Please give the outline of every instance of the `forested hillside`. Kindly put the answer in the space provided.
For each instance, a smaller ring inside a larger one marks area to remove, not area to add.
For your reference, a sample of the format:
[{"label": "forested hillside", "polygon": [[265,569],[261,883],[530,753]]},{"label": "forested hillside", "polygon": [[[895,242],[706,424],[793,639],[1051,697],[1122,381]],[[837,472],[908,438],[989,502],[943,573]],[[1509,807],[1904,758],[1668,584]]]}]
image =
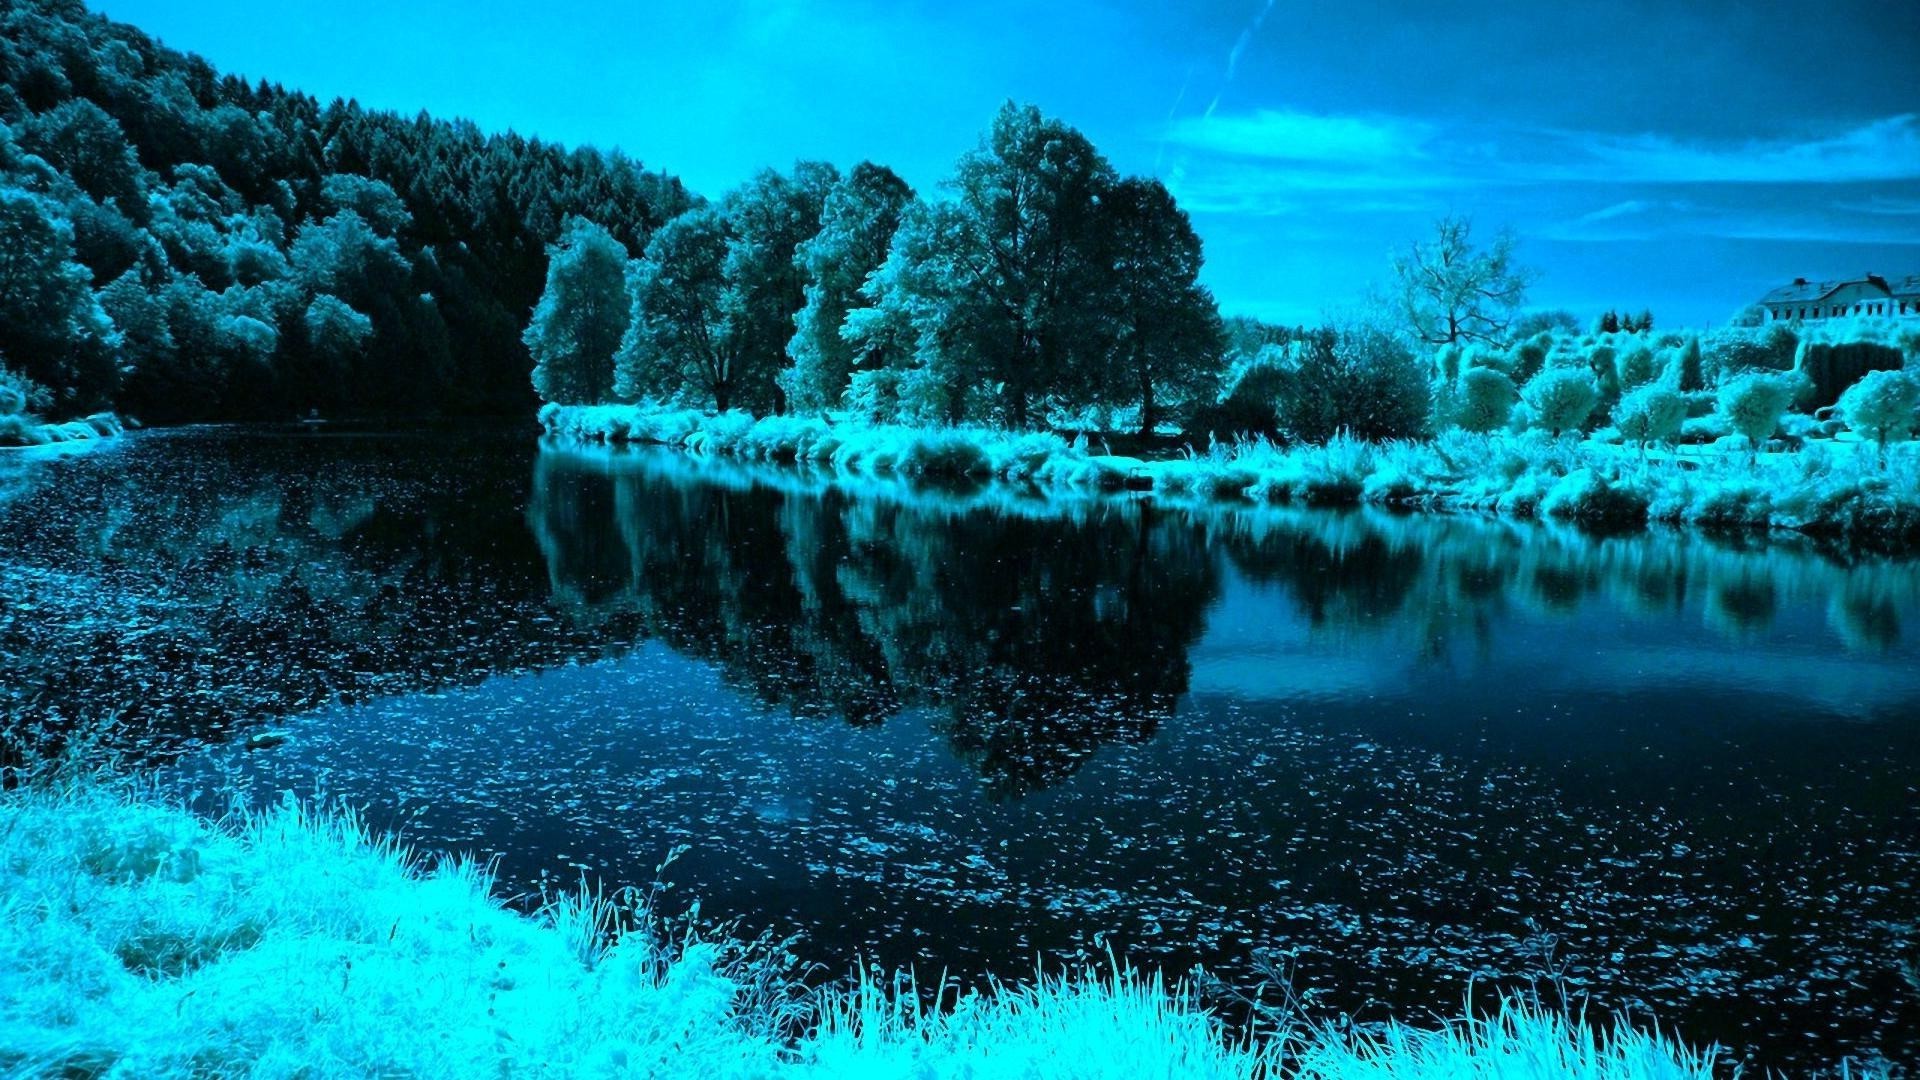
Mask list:
[{"label": "forested hillside", "polygon": [[699,202],[676,180],[620,155],[479,131],[472,123],[399,115],[221,75],[200,58],[164,48],[139,30],[90,13],[76,0],[11,0],[0,7],[0,398],[58,416],[113,406],[148,422],[282,417],[315,409],[331,414],[525,413],[534,400],[521,332],[542,289],[548,248],[574,214],[589,218],[630,250],[641,251],[657,226]]}]

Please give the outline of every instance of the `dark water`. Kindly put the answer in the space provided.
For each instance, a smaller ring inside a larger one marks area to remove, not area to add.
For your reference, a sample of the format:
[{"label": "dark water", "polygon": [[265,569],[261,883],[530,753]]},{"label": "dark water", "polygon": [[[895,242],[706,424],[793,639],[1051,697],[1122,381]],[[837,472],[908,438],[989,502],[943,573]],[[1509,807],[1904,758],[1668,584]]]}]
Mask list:
[{"label": "dark water", "polygon": [[230,775],[261,799],[283,789],[342,797],[421,846],[497,853],[508,890],[672,882],[667,901],[803,938],[799,952],[839,972],[860,958],[971,977],[1114,953],[1182,970],[1199,960],[1234,985],[1279,971],[1319,1016],[1454,1015],[1471,989],[1540,985],[1722,1045],[1747,1065],[1803,1072],[1847,1059],[1913,1062],[1920,1049],[1920,561],[1677,532],[1607,538],[1481,519],[1185,507],[1136,499],[1047,501],[1003,488],[956,491],[706,463],[662,452],[541,451],[525,433],[301,436],[205,431],[142,434],[77,456],[0,463],[0,697],[12,733],[113,714],[116,736],[183,785]]}]

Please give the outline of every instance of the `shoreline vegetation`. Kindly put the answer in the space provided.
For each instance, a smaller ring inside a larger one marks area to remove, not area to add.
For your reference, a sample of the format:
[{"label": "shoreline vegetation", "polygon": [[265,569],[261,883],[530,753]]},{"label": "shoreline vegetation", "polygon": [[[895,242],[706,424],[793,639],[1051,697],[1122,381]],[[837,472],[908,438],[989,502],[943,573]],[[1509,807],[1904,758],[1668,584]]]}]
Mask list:
[{"label": "shoreline vegetation", "polygon": [[947,481],[998,480],[1050,493],[1144,491],[1175,497],[1337,507],[1363,505],[1568,521],[1604,529],[1666,524],[1718,529],[1774,529],[1898,546],[1920,542],[1920,451],[1902,444],[1878,450],[1860,443],[1812,444],[1798,451],[1746,455],[1717,448],[1644,454],[1619,445],[1527,432],[1516,434],[1451,431],[1431,440],[1371,443],[1342,435],[1320,445],[1281,446],[1266,440],[1214,445],[1209,453],[1157,460],[1096,452],[1084,437],[1012,432],[984,427],[923,427],[853,423],[642,405],[547,406],[538,417],[548,437],[586,444],[658,444],[708,456],[828,467],[840,473]]},{"label": "shoreline vegetation", "polygon": [[494,896],[486,869],[472,858],[425,859],[349,817],[293,800],[211,822],[122,780],[38,778],[0,795],[0,929],[18,974],[0,985],[0,1070],[39,1075],[240,1076],[386,1074],[459,1077],[485,1074],[938,1077],[1254,1077],[1545,1076],[1708,1080],[1717,1060],[1656,1031],[1602,1027],[1509,997],[1481,1016],[1426,1029],[1394,1024],[1346,1035],[1296,1024],[1256,1037],[1234,1038],[1204,1011],[1191,986],[1117,966],[927,999],[911,978],[867,972],[807,995],[783,951],[710,937],[651,918],[643,903],[583,892],[521,915]]},{"label": "shoreline vegetation", "polygon": [[109,411],[66,422],[47,422],[34,417],[16,414],[0,415],[0,448],[31,447],[108,438],[124,433],[125,428],[119,417]]}]

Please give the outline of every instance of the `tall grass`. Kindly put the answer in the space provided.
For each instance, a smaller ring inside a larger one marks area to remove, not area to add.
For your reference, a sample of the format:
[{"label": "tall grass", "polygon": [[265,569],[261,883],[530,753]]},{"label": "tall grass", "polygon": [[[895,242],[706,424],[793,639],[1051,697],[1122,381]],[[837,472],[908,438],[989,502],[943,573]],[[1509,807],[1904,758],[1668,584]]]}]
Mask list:
[{"label": "tall grass", "polygon": [[830,425],[822,421],[616,406],[547,407],[541,413],[547,432],[565,439],[592,442],[656,442],[712,456],[819,464],[853,475],[925,478],[1000,478],[1055,491],[1147,490],[1179,497],[1320,505],[1376,505],[1556,519],[1613,527],[1660,523],[1728,528],[1779,529],[1905,544],[1920,543],[1920,445],[1899,443],[1882,455],[1862,452],[1859,442],[1813,441],[1802,450],[1751,457],[1714,448],[1648,456],[1619,445],[1544,435],[1476,434],[1452,429],[1431,440],[1370,443],[1340,434],[1323,444],[1282,446],[1266,441],[1212,446],[1207,453],[1162,462],[1099,454],[1054,435],[973,428]]},{"label": "tall grass", "polygon": [[293,801],[212,823],[149,797],[98,782],[35,784],[0,796],[0,941],[9,971],[0,982],[0,1071],[10,1075],[185,1076],[669,1076],[968,1077],[1559,1076],[1602,1078],[1710,1078],[1712,1062],[1656,1035],[1602,1031],[1559,1015],[1510,1007],[1495,1017],[1430,1032],[1394,1027],[1369,1040],[1296,1031],[1257,1043],[1227,1039],[1186,988],[1123,969],[925,1000],[910,981],[868,973],[816,997],[806,1011],[739,948],[685,934],[663,935],[641,907],[622,918],[601,898],[560,900],[529,916],[506,909],[490,895],[488,874],[473,860],[441,859],[429,867],[347,815],[316,812]]}]

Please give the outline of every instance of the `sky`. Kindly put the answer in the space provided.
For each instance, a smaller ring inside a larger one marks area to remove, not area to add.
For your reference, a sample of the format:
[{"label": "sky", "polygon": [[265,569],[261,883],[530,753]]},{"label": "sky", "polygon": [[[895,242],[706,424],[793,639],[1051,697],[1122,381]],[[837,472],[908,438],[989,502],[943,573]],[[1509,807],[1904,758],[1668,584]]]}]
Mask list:
[{"label": "sky", "polygon": [[1123,173],[1161,177],[1189,212],[1206,246],[1205,278],[1228,313],[1307,323],[1390,284],[1389,259],[1448,213],[1471,217],[1477,238],[1513,230],[1521,261],[1537,270],[1531,306],[1569,309],[1585,320],[1605,309],[1652,310],[1663,325],[1714,325],[1789,279],[1920,273],[1920,3],[1904,0],[1783,5],[1736,0],[1544,0],[1313,0],[1056,0],[1052,3],[721,0],[667,4],[590,0],[91,0],[93,8],[240,74],[374,107],[471,119],[483,127],[620,150],[716,196],[760,168],[806,159],[884,162],[931,195],[1005,99],[1032,104],[1086,132]]}]

